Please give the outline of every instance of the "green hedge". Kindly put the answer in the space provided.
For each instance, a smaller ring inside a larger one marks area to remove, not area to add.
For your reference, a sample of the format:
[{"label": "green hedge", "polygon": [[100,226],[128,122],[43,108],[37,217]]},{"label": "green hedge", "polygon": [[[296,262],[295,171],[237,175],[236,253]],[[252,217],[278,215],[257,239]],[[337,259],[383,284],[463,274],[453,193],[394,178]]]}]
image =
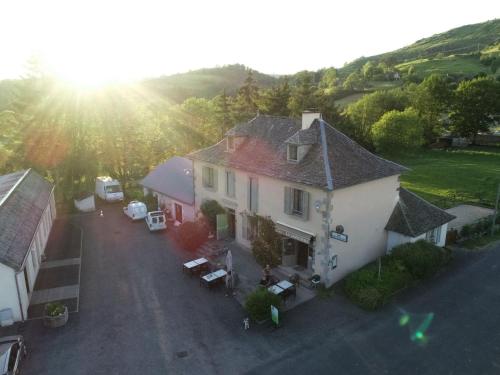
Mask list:
[{"label": "green hedge", "polygon": [[400,245],[394,248],[391,255],[383,256],[381,260],[381,266],[380,279],[378,275],[378,261],[371,263],[347,276],[344,281],[343,287],[348,297],[355,303],[367,310],[374,310],[388,302],[395,293],[409,286],[416,281],[432,276],[445,264],[450,260],[450,252],[422,240],[417,242]]},{"label": "green hedge", "polygon": [[265,288],[259,288],[247,296],[245,303],[245,307],[251,319],[255,321],[261,321],[269,319],[271,315],[271,305],[276,306],[280,311],[281,305],[281,298],[277,295],[270,292]]}]

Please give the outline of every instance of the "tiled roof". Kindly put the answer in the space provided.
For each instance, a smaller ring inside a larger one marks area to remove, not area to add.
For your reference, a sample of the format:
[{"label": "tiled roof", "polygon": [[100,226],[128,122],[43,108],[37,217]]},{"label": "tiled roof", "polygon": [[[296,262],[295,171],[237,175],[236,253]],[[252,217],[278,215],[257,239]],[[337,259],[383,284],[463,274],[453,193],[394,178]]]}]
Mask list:
[{"label": "tiled roof", "polygon": [[[339,189],[381,178],[399,174],[407,168],[381,158],[371,153],[346,136],[323,121],[315,120],[307,131],[301,130],[301,122],[292,118],[259,115],[247,123],[239,124],[229,131],[227,135],[241,136],[245,139],[234,152],[227,152],[224,140],[210,147],[188,154],[189,158],[227,167],[321,188],[329,189],[327,168],[332,176],[332,189]],[[287,161],[287,141],[299,140],[304,134],[309,139],[314,133],[319,141],[313,144],[310,149],[299,163],[291,163]],[[320,130],[324,126],[324,140]],[[328,155],[328,162],[324,161],[324,155]],[[326,146],[326,153],[322,150]]]},{"label": "tiled roof", "polygon": [[387,224],[385,229],[391,231],[396,232],[411,237],[416,237],[449,222],[456,217],[441,209],[403,188],[400,188],[399,195],[399,200],[395,207]]},{"label": "tiled roof", "polygon": [[[0,262],[18,271],[20,270],[29,248],[44,210],[48,205],[53,185],[32,170],[29,170],[25,173],[18,172],[18,178],[9,191],[0,203]],[[2,179],[12,175],[0,176],[0,181]]]},{"label": "tiled roof", "polygon": [[308,129],[302,129],[298,131],[284,142],[299,145],[310,145],[318,143],[319,134],[316,128],[310,128]]},{"label": "tiled roof", "polygon": [[160,193],[187,204],[192,205],[194,204],[194,188],[192,168],[193,168],[191,159],[175,156],[155,168],[141,181],[141,185],[154,191]]}]

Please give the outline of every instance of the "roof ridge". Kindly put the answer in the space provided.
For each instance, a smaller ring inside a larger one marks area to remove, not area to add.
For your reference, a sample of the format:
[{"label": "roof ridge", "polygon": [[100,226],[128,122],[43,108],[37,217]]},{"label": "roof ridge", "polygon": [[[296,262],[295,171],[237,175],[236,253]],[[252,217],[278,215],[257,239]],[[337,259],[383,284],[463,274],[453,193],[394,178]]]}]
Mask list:
[{"label": "roof ridge", "polygon": [[[12,193],[21,183],[31,171],[31,168],[26,169],[23,174],[10,189],[0,201],[0,206],[1,206],[8,200]],[[12,172],[15,173],[17,172]]]},{"label": "roof ridge", "polygon": [[424,202],[428,205],[432,207],[447,213],[448,215],[453,216],[455,216],[450,214],[445,210],[422,198],[415,193],[412,192],[407,189],[400,187],[400,189],[401,189],[415,197],[415,198]]},{"label": "roof ridge", "polygon": [[333,190],[333,181],[332,177],[331,172],[330,162],[328,154],[328,149],[325,131],[324,124],[324,120],[320,119],[319,120],[320,129],[320,133],[322,148],[323,162],[324,164],[325,172],[327,183],[328,190]]},{"label": "roof ridge", "polygon": [[402,208],[404,207],[402,206],[406,207],[406,205],[401,199],[398,194],[398,203],[400,207],[403,218],[405,221],[412,235],[412,237],[415,237],[415,232],[411,224],[406,215],[406,210]]}]

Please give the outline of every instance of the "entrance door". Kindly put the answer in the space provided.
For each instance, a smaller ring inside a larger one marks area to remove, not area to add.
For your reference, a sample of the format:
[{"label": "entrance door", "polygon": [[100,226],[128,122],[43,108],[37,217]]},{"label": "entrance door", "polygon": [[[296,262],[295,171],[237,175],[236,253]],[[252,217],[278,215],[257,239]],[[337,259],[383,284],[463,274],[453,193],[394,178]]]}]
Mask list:
[{"label": "entrance door", "polygon": [[307,269],[308,265],[309,249],[309,245],[298,241],[296,241],[297,251],[297,265],[301,266]]},{"label": "entrance door", "polygon": [[234,239],[235,237],[236,222],[236,218],[234,209],[229,209],[227,210],[228,220],[228,235],[229,237]]},{"label": "entrance door", "polygon": [[182,209],[182,205],[176,203],[174,204],[175,210],[175,217],[178,222],[182,223],[183,219]]}]

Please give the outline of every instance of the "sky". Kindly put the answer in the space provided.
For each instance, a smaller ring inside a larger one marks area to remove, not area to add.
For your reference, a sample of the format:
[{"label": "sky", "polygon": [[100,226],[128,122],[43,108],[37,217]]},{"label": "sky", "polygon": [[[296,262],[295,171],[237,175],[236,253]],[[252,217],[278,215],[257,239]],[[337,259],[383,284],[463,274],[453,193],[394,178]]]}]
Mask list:
[{"label": "sky", "polygon": [[422,38],[462,25],[480,22],[500,17],[500,0],[460,0],[380,1],[288,0],[201,0],[156,1],[150,0],[64,0],[1,0],[0,5],[0,79],[20,77],[25,71],[27,59],[35,56],[44,63],[45,68],[57,76],[77,82],[127,81],[203,68],[239,63],[268,74],[290,74],[302,70],[312,70],[332,66],[338,67],[361,56],[368,56],[396,49]]}]

